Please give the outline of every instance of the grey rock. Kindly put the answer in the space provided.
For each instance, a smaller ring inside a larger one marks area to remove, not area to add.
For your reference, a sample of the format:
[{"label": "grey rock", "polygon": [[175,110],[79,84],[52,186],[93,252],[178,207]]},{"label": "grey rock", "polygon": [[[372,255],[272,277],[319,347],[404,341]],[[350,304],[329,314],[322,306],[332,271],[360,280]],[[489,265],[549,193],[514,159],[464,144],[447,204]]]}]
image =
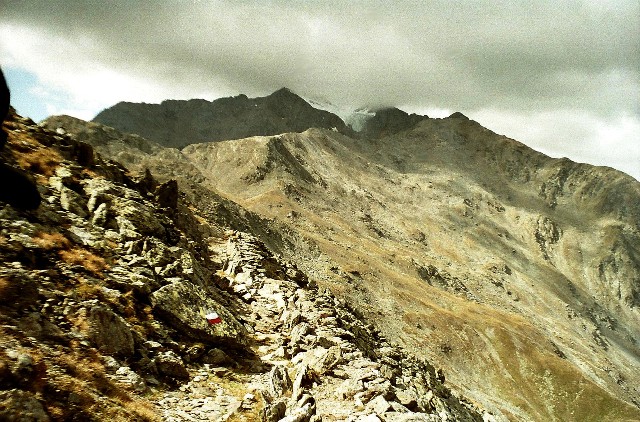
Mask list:
[{"label": "grey rock", "polygon": [[261,410],[260,415],[261,421],[266,422],[277,422],[281,420],[285,416],[286,408],[286,404],[284,400],[279,400],[275,402],[267,405]]},{"label": "grey rock", "polygon": [[145,392],[147,388],[146,383],[143,378],[136,373],[130,368],[126,366],[118,368],[115,374],[117,379],[121,382],[130,385],[135,391],[140,393]]},{"label": "grey rock", "polygon": [[389,402],[389,405],[390,403],[392,409],[394,412],[405,413],[409,413],[410,411],[409,409],[401,404],[394,401]]},{"label": "grey rock", "polygon": [[[181,332],[197,341],[209,344],[227,345],[229,347],[241,347],[247,343],[247,332],[243,325],[237,321],[233,314],[215,300],[208,291],[189,282],[183,281],[177,281],[163,287],[151,294],[150,298],[155,312]],[[214,311],[220,315],[222,322],[218,324],[210,325],[205,318],[206,312]]]},{"label": "grey rock", "polygon": [[322,352],[319,357],[314,359],[309,362],[309,366],[317,373],[321,375],[324,374],[332,369],[342,361],[342,354],[340,346],[332,346],[327,350]]},{"label": "grey rock", "polygon": [[385,422],[440,422],[444,420],[439,416],[440,415],[409,412],[410,413],[400,412],[388,412],[384,414],[384,418]]},{"label": "grey rock", "polygon": [[298,369],[294,381],[293,381],[291,398],[294,400],[298,400],[303,392],[303,387],[302,385],[307,375],[308,367],[305,363],[298,366]]},{"label": "grey rock", "polygon": [[30,384],[37,374],[34,366],[35,362],[33,357],[25,351],[19,348],[10,348],[5,346],[5,350],[6,360],[3,362],[5,367],[0,369],[0,373],[5,384]]},{"label": "grey rock", "polygon": [[77,193],[71,189],[65,186],[61,186],[60,193],[60,201],[61,207],[65,210],[73,213],[83,218],[87,216],[88,214],[86,207],[86,203],[84,199]]},{"label": "grey rock", "polygon": [[279,422],[309,422],[315,411],[315,406],[310,403],[308,403],[303,406],[295,409],[287,416],[281,419]]},{"label": "grey rock", "polygon": [[287,369],[283,366],[277,365],[272,368],[269,374],[269,393],[274,397],[279,397],[283,395],[292,388],[292,383],[287,371]]},{"label": "grey rock", "polygon": [[362,415],[355,419],[355,422],[381,422],[381,420],[377,415],[373,414],[369,414],[365,415]]},{"label": "grey rock", "polygon": [[0,420],[11,422],[45,422],[50,421],[50,417],[46,412],[43,406],[31,392],[16,389],[0,391]]},{"label": "grey rock", "polygon": [[147,264],[151,267],[161,266],[165,266],[174,262],[179,259],[179,249],[174,247],[170,247],[161,241],[156,237],[147,237],[142,244],[142,255],[145,259]]},{"label": "grey rock", "polygon": [[292,345],[298,345],[304,343],[304,337],[312,330],[309,324],[305,322],[301,322],[292,329],[290,336],[290,341]]},{"label": "grey rock", "polygon": [[154,362],[160,374],[178,379],[188,379],[189,375],[183,361],[178,355],[171,351],[160,352],[154,359]]},{"label": "grey rock", "polygon": [[88,315],[89,329],[88,334],[89,338],[96,346],[100,350],[104,353],[120,355],[126,357],[133,355],[134,351],[134,338],[130,328],[124,319],[107,307],[103,305],[95,305],[90,308]]},{"label": "grey rock", "polygon": [[390,404],[382,395],[377,396],[368,403],[367,407],[379,415],[383,414],[389,410],[391,406]]},{"label": "grey rock", "polygon": [[379,378],[365,384],[367,389],[367,390],[385,397],[390,398],[393,396],[391,389],[392,389],[391,384],[387,379]]},{"label": "grey rock", "polygon": [[364,383],[360,380],[351,378],[347,378],[349,379],[344,380],[336,390],[336,394],[338,398],[344,399],[353,397],[358,393],[364,391]]},{"label": "grey rock", "polygon": [[403,389],[395,389],[395,395],[398,402],[404,406],[411,410],[415,410],[418,404],[417,397],[415,393],[409,390]]},{"label": "grey rock", "polygon": [[208,351],[202,359],[202,362],[208,364],[219,366],[235,366],[238,364],[222,350],[218,348],[213,348]]},{"label": "grey rock", "polygon": [[132,230],[144,235],[160,237],[164,236],[165,230],[162,224],[157,218],[153,209],[144,203],[122,198],[118,198],[115,202],[113,208],[116,213],[116,220],[121,231],[126,230]]},{"label": "grey rock", "polygon": [[96,226],[105,227],[107,224],[109,208],[107,203],[100,203],[95,210],[91,219],[92,224]]}]

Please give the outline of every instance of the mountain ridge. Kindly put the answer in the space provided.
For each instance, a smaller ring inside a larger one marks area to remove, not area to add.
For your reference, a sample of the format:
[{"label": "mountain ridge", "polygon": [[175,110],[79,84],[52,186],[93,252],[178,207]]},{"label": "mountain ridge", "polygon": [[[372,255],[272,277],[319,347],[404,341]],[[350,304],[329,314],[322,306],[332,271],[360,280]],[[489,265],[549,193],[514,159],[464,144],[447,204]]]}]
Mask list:
[{"label": "mountain ridge", "polygon": [[286,88],[282,88],[267,96],[263,97],[249,98],[243,94],[233,97],[221,98],[213,101],[201,100],[166,100],[158,104],[134,103],[122,102],[99,113],[92,121],[113,127],[124,132],[137,133],[164,146],[180,148],[192,143],[240,138],[256,135],[273,135],[286,132],[299,131],[315,126],[338,130],[345,133],[351,131],[338,116],[323,110],[315,109],[303,99]]},{"label": "mountain ridge", "polygon": [[287,88],[282,88],[264,97],[249,98],[243,94],[233,97],[227,97],[209,101],[201,99],[181,100],[165,100],[158,104],[121,102],[98,113],[92,121],[112,127],[126,133],[136,133],[164,146],[179,148],[195,143],[243,138],[253,136],[275,135],[290,132],[300,132],[313,127],[332,129],[352,137],[373,137],[377,138],[410,129],[429,116],[409,114],[395,107],[378,108],[367,113],[359,113],[356,119],[351,122],[354,127],[347,125],[342,118],[332,112],[334,107],[323,107],[318,103],[306,100]]}]

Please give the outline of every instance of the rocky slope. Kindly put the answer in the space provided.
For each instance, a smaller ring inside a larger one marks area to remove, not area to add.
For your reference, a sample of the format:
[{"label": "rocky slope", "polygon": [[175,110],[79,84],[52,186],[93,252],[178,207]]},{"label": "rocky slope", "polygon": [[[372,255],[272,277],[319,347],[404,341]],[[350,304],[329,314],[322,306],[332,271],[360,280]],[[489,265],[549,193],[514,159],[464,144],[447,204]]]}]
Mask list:
[{"label": "rocky slope", "polygon": [[530,420],[618,420],[640,418],[640,359],[638,297],[640,274],[640,185],[631,177],[613,170],[551,159],[507,138],[498,136],[459,114],[447,119],[427,119],[410,131],[377,140],[357,140],[321,130],[213,144],[192,145],[182,150],[213,187],[258,213],[290,226],[311,246],[298,249],[296,261],[338,293],[361,305],[365,313],[389,338],[445,367],[451,381],[468,395],[506,418]]},{"label": "rocky slope", "polygon": [[99,113],[92,121],[116,128],[123,132],[135,133],[167,147],[180,148],[194,143],[242,138],[257,135],[272,135],[287,132],[300,132],[312,127],[335,129],[343,133],[353,133],[339,117],[326,111],[315,108],[285,87],[265,97],[249,98],[244,95],[218,99],[212,102],[201,100],[178,101],[174,100],[165,101],[160,104],[132,103],[121,102]]},{"label": "rocky slope", "polygon": [[[211,193],[193,204],[175,181],[158,182],[149,172],[133,177],[120,164],[99,157],[89,145],[14,115],[5,125],[10,139],[0,158],[31,173],[44,200],[38,210],[24,211],[0,202],[0,420],[145,420],[188,421],[201,420],[328,421],[491,420],[491,414],[485,414],[445,386],[443,373],[425,361],[410,356],[386,340],[353,309],[288,262],[273,254],[254,236],[233,230],[224,220],[240,226],[263,223]],[[223,322],[211,325],[204,316],[214,311]],[[134,137],[140,146],[154,152],[150,145]],[[113,133],[106,129],[95,132],[102,137]]]},{"label": "rocky slope", "polygon": [[[243,221],[243,229],[253,232],[272,249],[291,259],[321,284],[352,304],[391,341],[443,367],[453,385],[500,417],[524,420],[619,420],[639,418],[640,394],[640,319],[638,307],[640,284],[640,183],[615,170],[548,158],[511,139],[497,135],[458,113],[446,119],[431,119],[390,109],[368,119],[358,138],[316,128],[300,133],[191,145],[183,149],[151,149],[110,128],[62,117],[50,118],[43,124],[53,130],[61,127],[137,170],[151,169],[159,178],[177,177],[193,202],[210,201],[216,211],[206,215],[212,221],[224,214],[227,222]],[[243,205],[250,213],[219,197],[219,193]]]},{"label": "rocky slope", "polygon": [[[251,230],[271,247],[291,259],[322,285],[352,304],[392,342],[443,367],[453,385],[501,418],[523,420],[623,420],[640,418],[640,362],[638,298],[640,274],[640,185],[630,177],[614,170],[548,158],[508,138],[496,135],[458,113],[446,119],[423,119],[406,131],[387,136],[356,139],[331,131],[314,129],[301,133],[192,145],[175,155],[201,178],[198,192],[220,192],[251,210]],[[139,151],[129,143],[130,165],[161,170],[174,158]],[[62,117],[44,123],[50,128],[67,127]],[[80,121],[73,131],[79,138],[87,132]]]}]

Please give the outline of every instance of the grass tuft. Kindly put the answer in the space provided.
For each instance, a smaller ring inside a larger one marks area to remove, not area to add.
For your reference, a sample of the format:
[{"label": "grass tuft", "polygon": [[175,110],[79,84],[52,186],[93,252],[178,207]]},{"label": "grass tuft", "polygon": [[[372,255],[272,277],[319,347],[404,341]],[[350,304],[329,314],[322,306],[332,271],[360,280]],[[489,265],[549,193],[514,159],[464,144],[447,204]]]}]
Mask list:
[{"label": "grass tuft", "polygon": [[61,259],[65,262],[69,264],[82,266],[95,275],[102,277],[105,270],[110,269],[104,258],[100,257],[85,249],[79,247],[75,247],[68,250],[61,250],[59,253]]}]

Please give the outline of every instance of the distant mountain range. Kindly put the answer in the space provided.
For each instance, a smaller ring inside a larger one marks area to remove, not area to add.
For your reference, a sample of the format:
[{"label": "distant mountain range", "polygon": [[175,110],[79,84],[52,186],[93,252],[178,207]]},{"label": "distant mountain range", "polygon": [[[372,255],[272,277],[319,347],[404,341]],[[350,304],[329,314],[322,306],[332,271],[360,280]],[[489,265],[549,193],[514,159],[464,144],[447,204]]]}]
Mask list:
[{"label": "distant mountain range", "polygon": [[211,102],[204,100],[190,100],[186,101],[168,100],[158,104],[134,103],[122,102],[100,112],[92,121],[109,126],[126,133],[135,133],[167,147],[179,148],[196,143],[245,138],[258,135],[272,135],[291,132],[301,132],[312,127],[331,129],[353,137],[378,137],[395,133],[408,129],[427,117],[407,113],[396,108],[385,108],[373,111],[355,111],[350,113],[340,110],[350,126],[333,112],[339,109],[331,104],[314,102],[315,107],[285,87],[265,97],[249,98],[244,95],[218,99]]}]

